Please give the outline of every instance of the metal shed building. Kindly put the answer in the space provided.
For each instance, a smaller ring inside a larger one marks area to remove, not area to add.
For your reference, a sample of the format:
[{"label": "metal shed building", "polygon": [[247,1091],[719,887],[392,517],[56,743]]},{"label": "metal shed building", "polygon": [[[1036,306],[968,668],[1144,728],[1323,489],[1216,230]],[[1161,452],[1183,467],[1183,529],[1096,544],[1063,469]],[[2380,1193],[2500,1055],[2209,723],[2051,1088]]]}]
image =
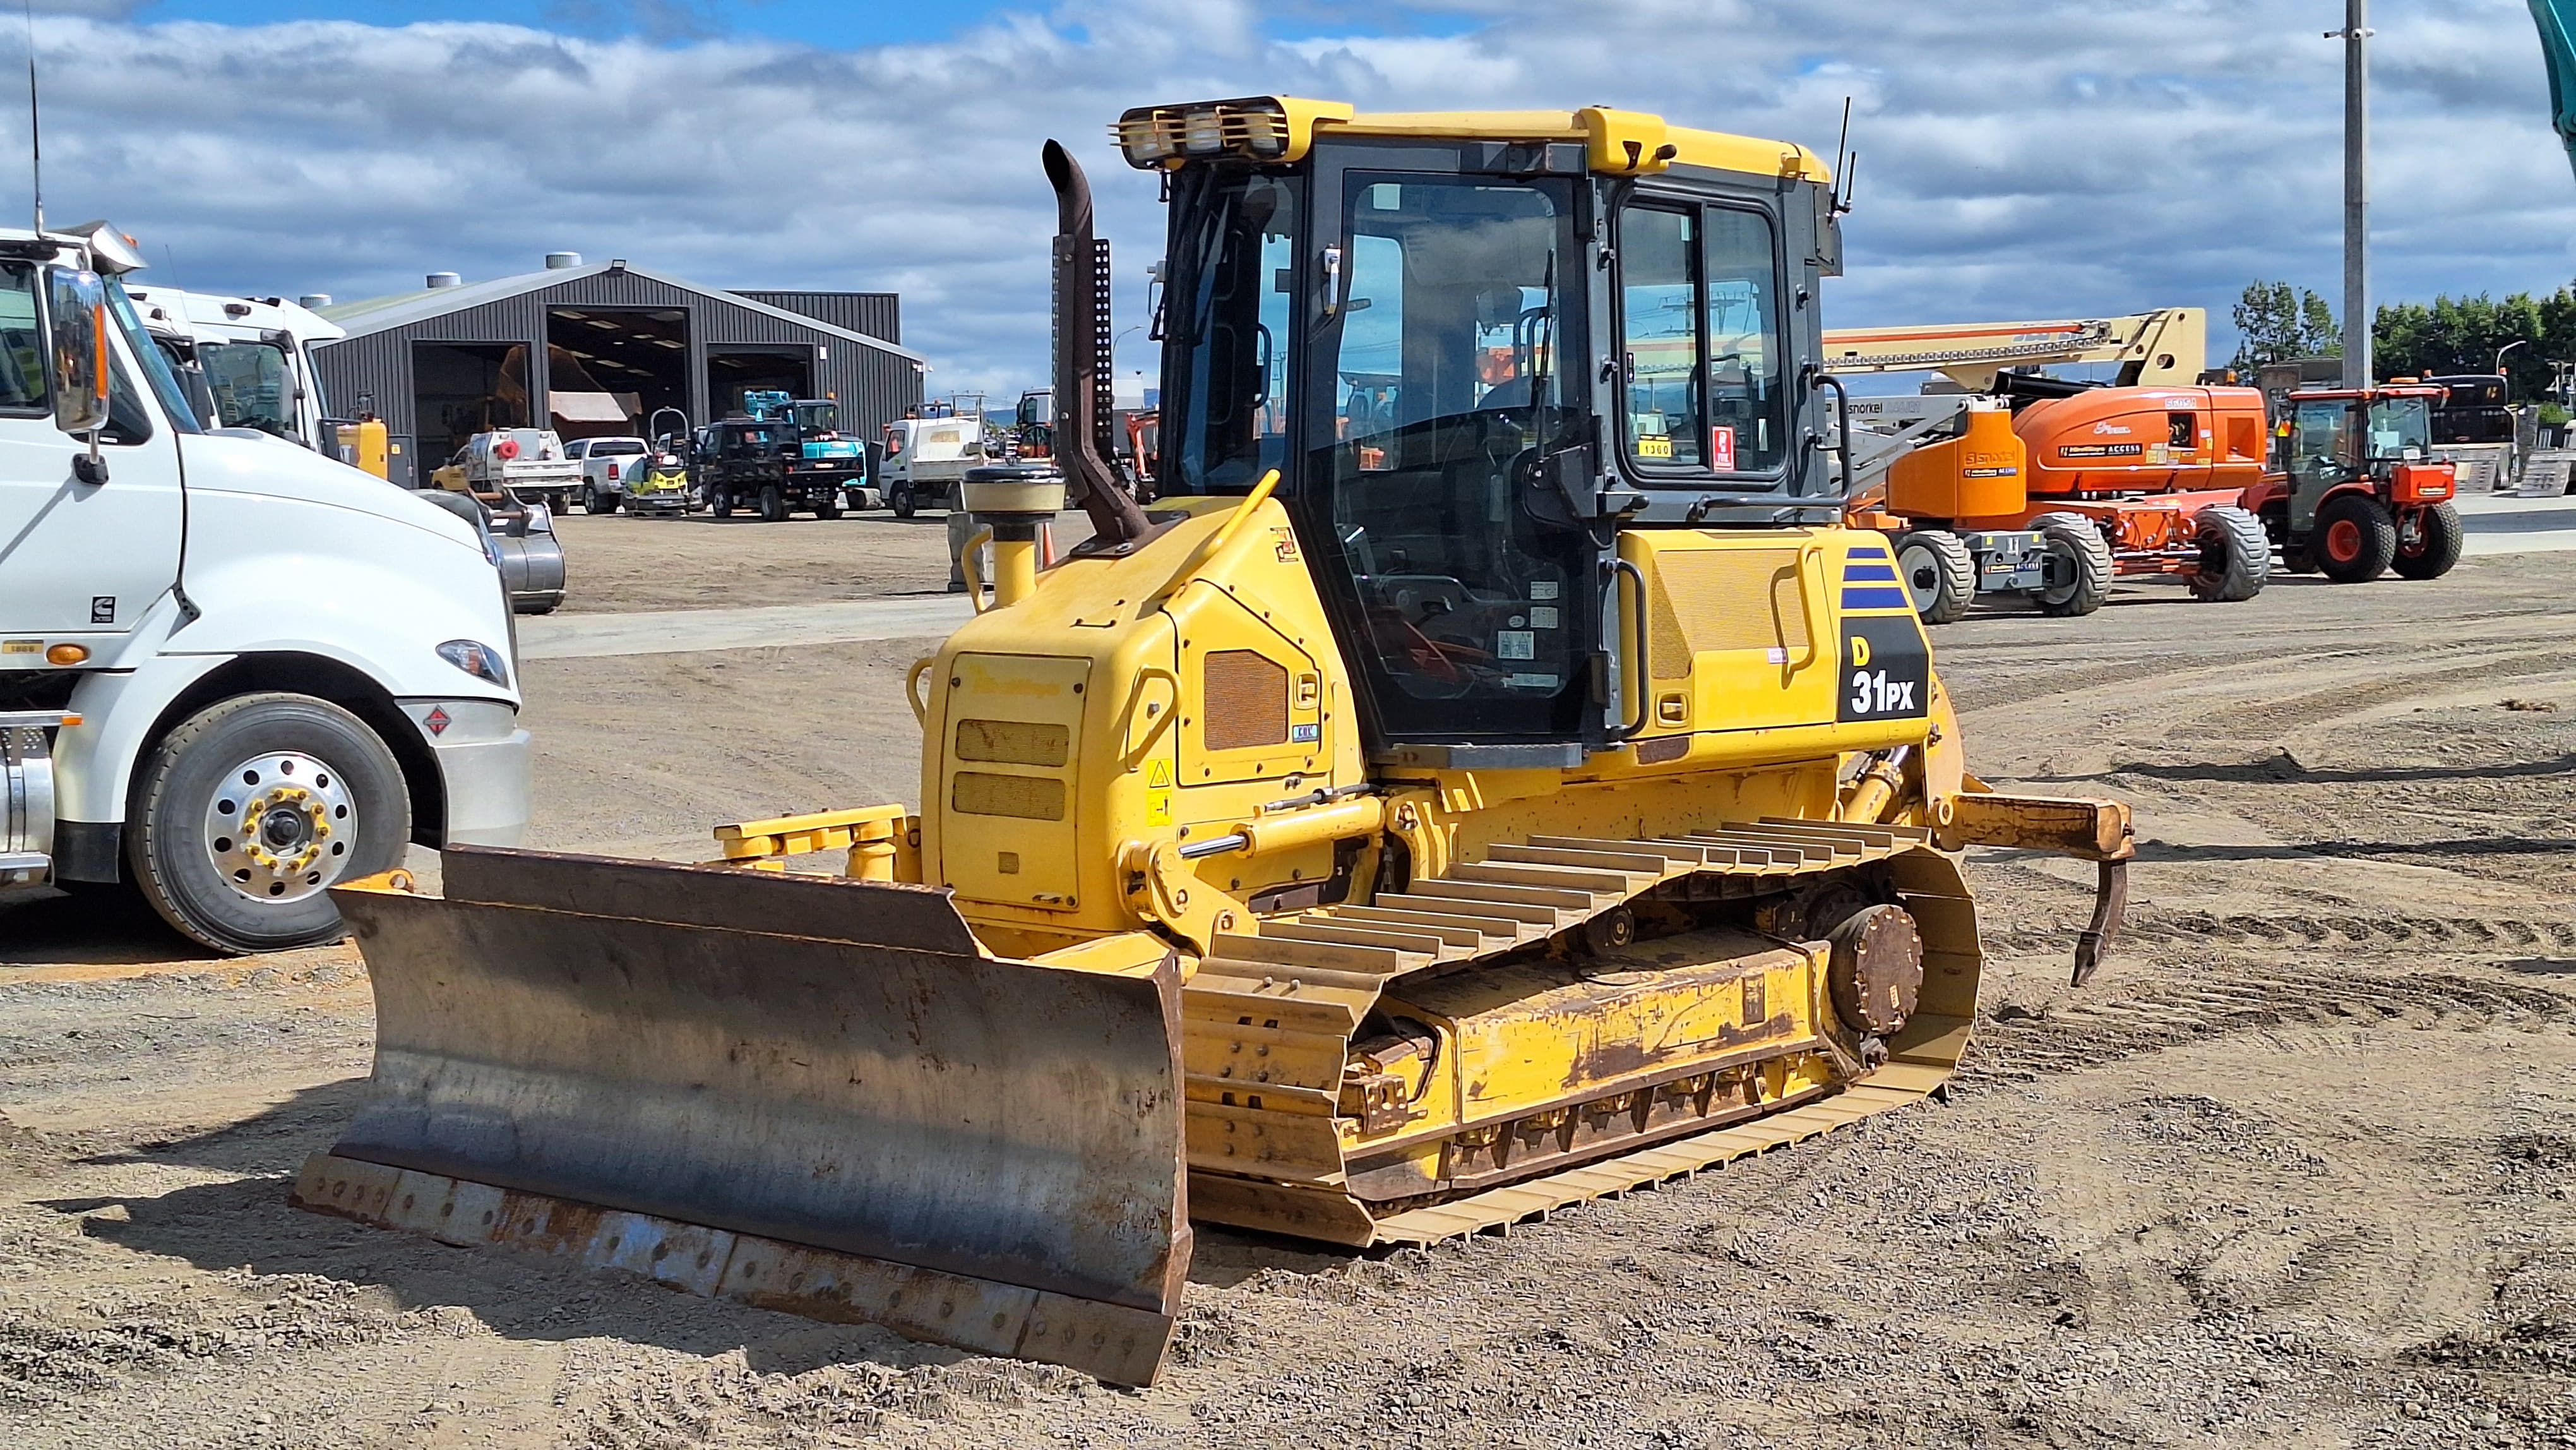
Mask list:
[{"label": "metal shed building", "polygon": [[439,273],[419,292],[322,308],[349,336],[315,349],[316,370],[333,412],[347,416],[371,408],[392,435],[394,481],[414,486],[476,431],[505,426],[551,426],[568,438],[643,431],[659,408],[676,407],[695,425],[738,411],[743,391],[758,388],[839,400],[844,430],[869,439],[922,400],[927,360],[899,344],[899,302],[891,293],[727,292],[638,268],[621,259],[591,266],[560,252],[541,271],[468,285]]}]

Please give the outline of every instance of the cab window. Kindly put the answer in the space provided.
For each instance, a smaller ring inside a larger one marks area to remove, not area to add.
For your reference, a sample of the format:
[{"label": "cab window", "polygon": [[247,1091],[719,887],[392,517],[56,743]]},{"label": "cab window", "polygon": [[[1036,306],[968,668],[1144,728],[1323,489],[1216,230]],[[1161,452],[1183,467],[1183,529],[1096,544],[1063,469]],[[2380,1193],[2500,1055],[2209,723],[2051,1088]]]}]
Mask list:
[{"label": "cab window", "polygon": [[1751,210],[1641,199],[1623,207],[1619,227],[1626,448],[1641,474],[1735,475],[1771,473],[1782,467],[1787,451],[1785,352],[1781,333],[1777,249],[1769,217]]},{"label": "cab window", "polygon": [[49,405],[45,368],[45,343],[37,309],[35,268],[24,264],[0,265],[0,412],[23,415],[45,411]]}]

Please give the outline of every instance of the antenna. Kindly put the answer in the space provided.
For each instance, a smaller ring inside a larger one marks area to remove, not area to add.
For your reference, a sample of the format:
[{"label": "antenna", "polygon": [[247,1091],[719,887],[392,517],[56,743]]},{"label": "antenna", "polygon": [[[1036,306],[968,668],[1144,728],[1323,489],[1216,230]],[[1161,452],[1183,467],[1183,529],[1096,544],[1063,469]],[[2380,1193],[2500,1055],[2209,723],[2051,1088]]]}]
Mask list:
[{"label": "antenna", "polygon": [[40,238],[45,230],[42,204],[41,165],[41,118],[37,79],[36,40],[32,17],[32,0],[21,0],[27,40],[29,80],[31,170],[33,197],[33,228]]}]

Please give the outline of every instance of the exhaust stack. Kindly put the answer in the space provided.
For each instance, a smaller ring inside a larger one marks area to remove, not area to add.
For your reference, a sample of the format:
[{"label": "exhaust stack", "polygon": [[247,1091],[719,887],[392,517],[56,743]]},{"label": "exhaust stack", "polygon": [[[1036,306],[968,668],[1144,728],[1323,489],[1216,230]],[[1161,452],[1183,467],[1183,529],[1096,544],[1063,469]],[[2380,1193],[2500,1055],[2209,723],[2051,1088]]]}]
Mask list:
[{"label": "exhaust stack", "polygon": [[1061,144],[1050,139],[1043,149],[1043,166],[1057,196],[1059,223],[1053,254],[1054,330],[1054,390],[1058,411],[1056,453],[1070,493],[1090,518],[1100,549],[1107,550],[1139,541],[1151,530],[1142,508],[1118,479],[1100,448],[1108,417],[1109,364],[1107,248],[1094,236],[1093,207],[1088,181],[1078,163]]}]

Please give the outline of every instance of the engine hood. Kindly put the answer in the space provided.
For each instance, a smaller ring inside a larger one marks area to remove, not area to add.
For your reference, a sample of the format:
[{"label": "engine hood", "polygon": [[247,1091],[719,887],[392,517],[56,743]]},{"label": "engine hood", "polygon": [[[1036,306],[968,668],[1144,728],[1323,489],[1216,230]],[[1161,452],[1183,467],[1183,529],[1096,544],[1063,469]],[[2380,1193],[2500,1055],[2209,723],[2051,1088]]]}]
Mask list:
[{"label": "engine hood", "polygon": [[187,489],[192,493],[226,493],[291,501],[349,510],[417,528],[480,554],[483,546],[465,521],[407,490],[293,443],[275,438],[198,434],[180,437]]}]

